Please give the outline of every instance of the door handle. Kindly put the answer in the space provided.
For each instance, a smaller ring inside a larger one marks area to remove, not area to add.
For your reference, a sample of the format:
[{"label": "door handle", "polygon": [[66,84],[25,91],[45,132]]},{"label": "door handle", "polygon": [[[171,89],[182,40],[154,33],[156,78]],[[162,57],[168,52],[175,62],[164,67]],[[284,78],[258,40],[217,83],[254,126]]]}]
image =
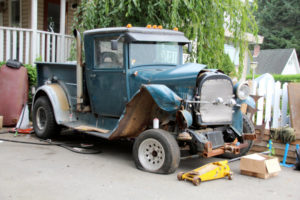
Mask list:
[{"label": "door handle", "polygon": [[90,74],[91,79],[92,78],[95,78],[96,76],[96,74]]}]

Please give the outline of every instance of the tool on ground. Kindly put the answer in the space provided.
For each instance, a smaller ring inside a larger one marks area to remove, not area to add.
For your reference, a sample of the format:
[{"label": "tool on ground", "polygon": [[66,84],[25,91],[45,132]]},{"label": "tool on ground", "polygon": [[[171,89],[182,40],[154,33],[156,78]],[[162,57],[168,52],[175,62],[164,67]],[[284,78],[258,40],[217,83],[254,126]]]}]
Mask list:
[{"label": "tool on ground", "polygon": [[227,160],[223,160],[225,161],[220,161],[207,164],[203,166],[188,172],[187,173],[181,172],[177,175],[178,180],[186,180],[190,181],[196,186],[200,184],[201,182],[211,180],[223,178],[227,176],[229,180],[231,180],[233,175],[233,171],[232,173],[229,166]]},{"label": "tool on ground", "polygon": [[280,163],[281,166],[288,167],[289,168],[295,166],[292,164],[286,164],[286,161],[289,148],[289,143],[286,143],[285,152],[284,151],[283,161],[281,162]]},{"label": "tool on ground", "polygon": [[29,134],[33,132],[33,128],[31,127],[30,129],[29,124],[29,115],[28,106],[26,103],[23,107],[23,108],[18,121],[16,127],[11,130],[10,129],[10,133],[12,130],[15,134],[16,137],[18,134],[19,133],[25,134]]}]

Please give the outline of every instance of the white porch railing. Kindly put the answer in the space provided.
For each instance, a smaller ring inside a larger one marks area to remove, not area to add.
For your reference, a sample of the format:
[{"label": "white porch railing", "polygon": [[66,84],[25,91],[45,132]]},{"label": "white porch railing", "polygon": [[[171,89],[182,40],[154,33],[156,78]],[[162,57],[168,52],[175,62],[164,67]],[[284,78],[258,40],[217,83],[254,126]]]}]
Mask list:
[{"label": "white porch railing", "polygon": [[[33,30],[29,29],[6,27],[0,26],[0,61],[5,61],[9,59],[16,59],[26,64],[34,64],[36,58],[44,62],[65,62],[70,56],[71,45],[73,38],[72,36],[42,31],[37,30],[36,35],[36,48],[30,48],[32,47],[32,40]],[[36,52],[33,52],[35,49]],[[35,59],[32,59],[33,56]]]}]

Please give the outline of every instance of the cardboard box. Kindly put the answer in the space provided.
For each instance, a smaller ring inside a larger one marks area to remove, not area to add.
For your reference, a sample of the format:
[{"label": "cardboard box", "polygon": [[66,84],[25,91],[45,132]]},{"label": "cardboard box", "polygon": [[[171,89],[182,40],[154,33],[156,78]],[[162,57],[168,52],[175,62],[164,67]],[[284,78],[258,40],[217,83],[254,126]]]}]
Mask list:
[{"label": "cardboard box", "polygon": [[265,179],[274,176],[278,175],[279,171],[281,171],[280,165],[277,157],[274,157],[258,153],[247,155],[241,158],[240,165],[241,174],[252,176]]}]

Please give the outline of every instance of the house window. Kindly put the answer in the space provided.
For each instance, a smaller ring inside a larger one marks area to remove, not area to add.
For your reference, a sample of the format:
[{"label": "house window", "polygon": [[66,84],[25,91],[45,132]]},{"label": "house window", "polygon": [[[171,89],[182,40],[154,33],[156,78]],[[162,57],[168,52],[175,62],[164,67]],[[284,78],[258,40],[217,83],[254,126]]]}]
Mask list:
[{"label": "house window", "polygon": [[20,27],[20,0],[11,0],[11,26],[16,27]]}]

